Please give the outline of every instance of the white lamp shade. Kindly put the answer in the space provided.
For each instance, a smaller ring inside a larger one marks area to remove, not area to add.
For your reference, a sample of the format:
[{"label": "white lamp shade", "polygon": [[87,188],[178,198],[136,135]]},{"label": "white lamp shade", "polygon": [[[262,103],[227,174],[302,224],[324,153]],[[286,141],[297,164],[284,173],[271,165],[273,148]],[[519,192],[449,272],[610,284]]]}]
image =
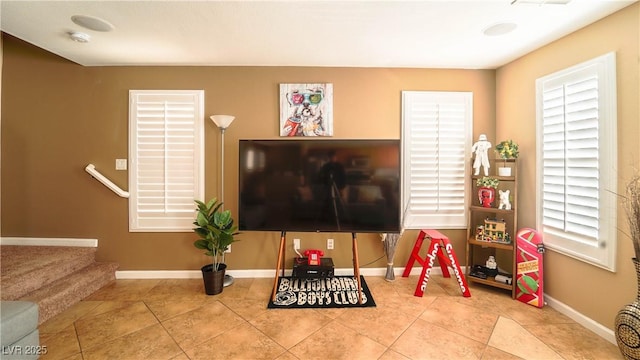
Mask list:
[{"label": "white lamp shade", "polygon": [[213,115],[209,117],[211,118],[211,119],[216,125],[217,126],[222,129],[226,129],[233,121],[235,118],[235,116],[227,115]]}]

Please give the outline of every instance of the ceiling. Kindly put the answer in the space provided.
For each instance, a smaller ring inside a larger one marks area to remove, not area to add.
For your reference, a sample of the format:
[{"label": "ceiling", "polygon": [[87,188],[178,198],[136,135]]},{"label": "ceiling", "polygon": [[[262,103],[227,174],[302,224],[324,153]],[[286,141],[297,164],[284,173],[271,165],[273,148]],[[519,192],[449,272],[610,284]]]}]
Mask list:
[{"label": "ceiling", "polygon": [[[565,4],[555,4],[561,0],[375,1],[371,0],[351,1],[114,1],[48,1],[0,0],[0,30],[81,65],[90,66],[155,65],[388,67],[494,69],[623,8],[638,0],[572,0]],[[106,32],[86,29],[71,21],[73,15],[97,17],[113,25],[113,30]],[[518,25],[512,32],[498,36],[486,36],[482,30],[499,23],[512,23]],[[91,41],[82,43],[71,40],[69,33],[79,31],[89,35]]]}]

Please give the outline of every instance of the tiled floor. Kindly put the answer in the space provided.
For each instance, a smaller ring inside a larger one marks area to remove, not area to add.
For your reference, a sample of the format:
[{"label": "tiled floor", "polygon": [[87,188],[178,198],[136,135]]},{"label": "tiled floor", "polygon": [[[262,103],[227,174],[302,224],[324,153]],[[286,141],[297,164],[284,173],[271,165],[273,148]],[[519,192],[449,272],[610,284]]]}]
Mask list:
[{"label": "tiled floor", "polygon": [[206,296],[200,279],[143,280],[117,280],[68,310],[40,326],[41,345],[46,345],[48,353],[40,359],[70,359],[74,360],[113,359],[386,359],[622,359],[617,347],[549,307],[538,309],[514,300],[505,292],[481,286],[472,286],[470,299],[462,297],[456,279],[433,275],[423,298],[412,296],[418,277],[398,278],[393,282],[385,281],[383,277],[365,277],[377,306],[373,308],[326,309],[266,309],[274,279],[237,279],[218,296]]}]

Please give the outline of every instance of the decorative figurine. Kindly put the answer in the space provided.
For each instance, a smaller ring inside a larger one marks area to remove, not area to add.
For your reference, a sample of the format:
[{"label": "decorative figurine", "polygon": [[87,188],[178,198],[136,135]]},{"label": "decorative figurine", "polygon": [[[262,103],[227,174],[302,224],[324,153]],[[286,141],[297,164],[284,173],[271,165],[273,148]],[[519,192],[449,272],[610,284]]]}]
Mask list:
[{"label": "decorative figurine", "polygon": [[481,134],[477,142],[473,144],[471,149],[475,154],[475,159],[473,165],[475,171],[474,175],[479,175],[481,166],[485,167],[484,168],[484,175],[487,176],[489,175],[489,169],[490,167],[488,155],[488,151],[492,146],[488,140],[485,134]]},{"label": "decorative figurine", "polygon": [[499,197],[500,201],[498,209],[511,210],[512,207],[509,199],[510,191],[511,190],[499,190]]},{"label": "decorative figurine", "polygon": [[486,262],[486,267],[489,269],[497,269],[497,263],[494,256],[489,256]]}]

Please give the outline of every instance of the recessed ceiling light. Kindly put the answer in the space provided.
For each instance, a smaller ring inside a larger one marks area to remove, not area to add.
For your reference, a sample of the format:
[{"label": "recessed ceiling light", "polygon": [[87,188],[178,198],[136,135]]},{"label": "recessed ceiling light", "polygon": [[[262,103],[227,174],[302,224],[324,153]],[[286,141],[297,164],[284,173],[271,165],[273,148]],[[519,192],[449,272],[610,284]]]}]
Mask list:
[{"label": "recessed ceiling light", "polygon": [[70,18],[76,24],[87,29],[103,32],[107,32],[113,30],[114,26],[108,22],[104,20],[97,17],[90,16],[84,15],[75,15]]},{"label": "recessed ceiling light", "polygon": [[504,35],[511,32],[516,29],[517,25],[518,24],[512,23],[499,23],[492,25],[484,29],[483,32],[486,36],[497,36]]},{"label": "recessed ceiling light", "polygon": [[70,38],[75,41],[78,42],[82,43],[86,43],[90,41],[90,37],[88,34],[80,32],[70,32],[69,35]]}]

